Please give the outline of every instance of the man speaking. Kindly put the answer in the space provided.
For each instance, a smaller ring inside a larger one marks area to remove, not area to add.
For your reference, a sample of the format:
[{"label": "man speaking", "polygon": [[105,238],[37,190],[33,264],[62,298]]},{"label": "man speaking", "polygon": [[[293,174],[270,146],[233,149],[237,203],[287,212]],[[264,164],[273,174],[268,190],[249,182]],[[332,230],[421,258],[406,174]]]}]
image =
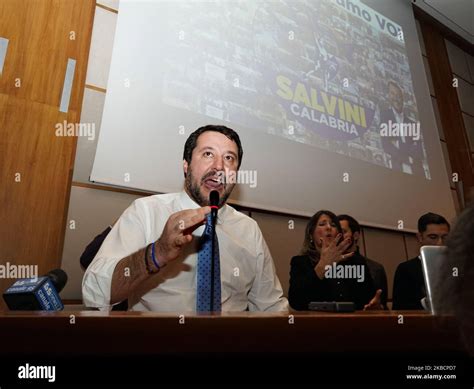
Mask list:
[{"label": "man speaking", "polygon": [[[86,306],[108,309],[126,299],[131,310],[140,311],[196,312],[215,311],[279,311],[288,309],[288,302],[283,296],[281,285],[276,275],[273,260],[258,225],[255,221],[225,204],[235,185],[228,177],[235,177],[241,164],[243,152],[239,136],[235,131],[224,126],[207,125],[198,129],[189,136],[184,147],[183,166],[185,181],[185,190],[179,193],[150,196],[136,200],[122,215],[113,228],[85,273],[82,285],[83,299]],[[214,228],[211,218],[210,195],[215,190],[219,195],[217,221]]]}]

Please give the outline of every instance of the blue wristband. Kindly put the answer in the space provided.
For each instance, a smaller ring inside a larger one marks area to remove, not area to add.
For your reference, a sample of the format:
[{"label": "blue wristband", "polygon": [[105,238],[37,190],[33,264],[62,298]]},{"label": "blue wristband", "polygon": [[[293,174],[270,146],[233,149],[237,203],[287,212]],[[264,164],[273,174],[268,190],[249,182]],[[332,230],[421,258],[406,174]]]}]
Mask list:
[{"label": "blue wristband", "polygon": [[155,243],[156,242],[152,243],[152,257],[151,255],[153,263],[157,269],[158,272],[161,268],[156,259],[155,254]]}]

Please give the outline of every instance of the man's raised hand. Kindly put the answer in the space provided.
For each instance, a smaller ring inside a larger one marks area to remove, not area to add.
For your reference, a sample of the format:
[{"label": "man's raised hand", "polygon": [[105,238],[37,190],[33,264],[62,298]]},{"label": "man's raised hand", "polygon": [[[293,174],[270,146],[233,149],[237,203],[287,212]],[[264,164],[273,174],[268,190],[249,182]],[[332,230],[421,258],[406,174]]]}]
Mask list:
[{"label": "man's raised hand", "polygon": [[208,206],[200,208],[180,211],[173,214],[168,218],[161,236],[156,243],[156,256],[161,266],[178,258],[184,246],[192,241],[193,237],[192,232],[205,223],[207,215],[212,209]]}]

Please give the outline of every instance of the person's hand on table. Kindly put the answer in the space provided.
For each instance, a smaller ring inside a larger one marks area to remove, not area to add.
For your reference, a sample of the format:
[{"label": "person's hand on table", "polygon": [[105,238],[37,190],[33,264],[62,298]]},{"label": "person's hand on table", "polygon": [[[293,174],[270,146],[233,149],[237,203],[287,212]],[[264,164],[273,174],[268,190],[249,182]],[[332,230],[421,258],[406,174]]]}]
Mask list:
[{"label": "person's hand on table", "polygon": [[369,303],[364,306],[364,310],[383,310],[384,308],[382,304],[381,303],[381,299],[382,289],[378,289],[376,292],[375,296],[373,297]]}]

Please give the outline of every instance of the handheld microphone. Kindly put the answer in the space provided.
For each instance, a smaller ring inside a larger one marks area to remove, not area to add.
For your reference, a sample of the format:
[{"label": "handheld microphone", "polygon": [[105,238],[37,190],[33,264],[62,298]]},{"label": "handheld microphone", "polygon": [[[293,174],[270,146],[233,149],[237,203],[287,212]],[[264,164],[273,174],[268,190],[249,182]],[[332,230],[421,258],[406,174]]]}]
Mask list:
[{"label": "handheld microphone", "polygon": [[211,214],[211,218],[213,225],[215,225],[217,217],[219,200],[219,192],[215,190],[214,190],[210,192],[210,198]]},{"label": "handheld microphone", "polygon": [[10,310],[30,310],[57,311],[62,310],[64,306],[58,294],[63,288],[67,281],[67,275],[62,269],[56,269],[51,271],[44,276],[35,278],[19,279],[3,293],[3,297],[7,305]]}]

